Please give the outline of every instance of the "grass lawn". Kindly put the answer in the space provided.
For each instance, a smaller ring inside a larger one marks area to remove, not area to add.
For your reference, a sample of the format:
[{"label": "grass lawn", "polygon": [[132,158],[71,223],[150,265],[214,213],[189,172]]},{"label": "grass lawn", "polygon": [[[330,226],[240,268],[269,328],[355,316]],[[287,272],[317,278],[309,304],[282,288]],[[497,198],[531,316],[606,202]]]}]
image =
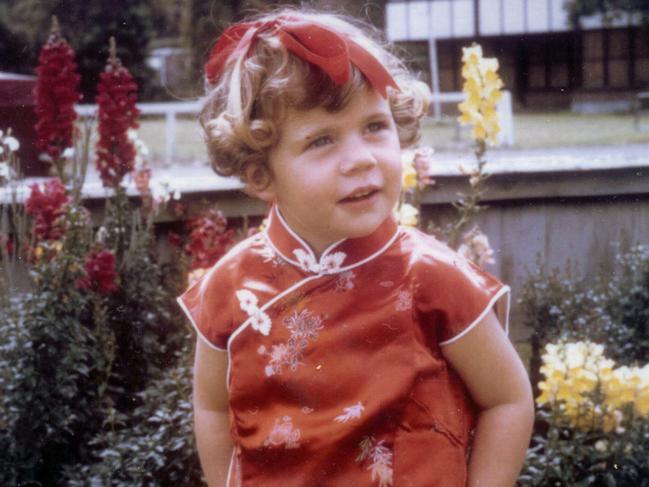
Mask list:
[{"label": "grass lawn", "polygon": [[[550,113],[514,113],[514,149],[527,149],[549,147],[611,145],[638,143],[649,143],[649,132],[635,132],[632,114],[579,115],[566,111]],[[451,150],[465,146],[469,129],[464,127],[461,136],[462,142],[457,140],[457,129],[453,120],[449,118],[439,123],[432,120],[425,121],[422,141],[438,150]],[[649,121],[643,121],[646,125]]]},{"label": "grass lawn", "polygon": [[[514,130],[515,148],[526,149],[547,147],[607,145],[638,143],[649,143],[649,132],[634,132],[633,119],[629,114],[582,115],[566,112],[548,113],[514,113]],[[437,151],[454,150],[466,150],[468,143],[468,129],[464,128],[460,134],[460,140],[457,140],[458,131],[452,118],[448,118],[439,123],[428,119],[424,124],[422,143],[433,146]],[[205,149],[198,123],[192,119],[186,118],[177,120],[176,162],[181,163],[206,160]],[[154,165],[164,162],[165,146],[165,124],[163,118],[143,118],[140,125],[139,136],[150,149]],[[643,120],[644,124],[649,124],[649,120]]]},{"label": "grass lawn", "polygon": [[[202,130],[197,119],[183,118],[176,118],[176,152],[175,162],[182,163],[192,162],[198,160],[207,160],[205,145],[202,139]],[[154,165],[161,164],[164,162],[166,147],[166,131],[164,118],[160,117],[148,117],[140,119],[140,127],[137,132],[140,138],[149,148]]]}]

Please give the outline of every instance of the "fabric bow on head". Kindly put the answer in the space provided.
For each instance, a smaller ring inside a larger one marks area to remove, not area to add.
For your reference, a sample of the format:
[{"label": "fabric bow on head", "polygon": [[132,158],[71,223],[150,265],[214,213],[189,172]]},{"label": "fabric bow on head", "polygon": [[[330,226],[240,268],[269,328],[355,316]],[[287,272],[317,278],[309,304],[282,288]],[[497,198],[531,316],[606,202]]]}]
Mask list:
[{"label": "fabric bow on head", "polygon": [[222,74],[227,63],[231,60],[246,56],[261,32],[274,31],[288,51],[302,59],[320,68],[337,84],[346,84],[350,79],[351,74],[350,61],[360,70],[371,85],[386,99],[388,87],[399,89],[395,81],[385,67],[373,55],[351,38],[319,23],[284,17],[266,22],[250,22],[236,24],[226,29],[220,37],[211,52],[205,67],[208,82],[214,84]]}]

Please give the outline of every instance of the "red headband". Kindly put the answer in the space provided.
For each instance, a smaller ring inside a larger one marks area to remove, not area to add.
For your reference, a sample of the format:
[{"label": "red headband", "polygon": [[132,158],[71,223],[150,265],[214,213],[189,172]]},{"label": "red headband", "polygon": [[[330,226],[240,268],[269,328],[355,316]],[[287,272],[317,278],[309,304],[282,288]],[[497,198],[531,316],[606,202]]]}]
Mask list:
[{"label": "red headband", "polygon": [[252,22],[236,24],[226,29],[220,37],[211,52],[205,67],[207,79],[213,85],[223,72],[228,61],[246,55],[260,33],[273,29],[285,47],[296,56],[320,68],[337,84],[346,84],[350,78],[350,61],[358,68],[373,87],[386,99],[388,86],[399,89],[391,75],[377,59],[358,43],[346,36],[339,34],[330,28],[312,21],[305,21],[287,17],[282,17],[268,22]]}]

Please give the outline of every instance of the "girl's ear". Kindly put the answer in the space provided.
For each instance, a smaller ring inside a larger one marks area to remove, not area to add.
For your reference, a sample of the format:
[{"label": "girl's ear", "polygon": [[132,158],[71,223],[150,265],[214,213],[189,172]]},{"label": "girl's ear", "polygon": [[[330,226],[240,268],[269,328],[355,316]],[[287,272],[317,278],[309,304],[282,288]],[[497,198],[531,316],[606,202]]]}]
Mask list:
[{"label": "girl's ear", "polygon": [[257,188],[248,183],[245,186],[243,191],[250,196],[254,197],[266,202],[271,203],[276,202],[275,193],[271,184],[270,184],[262,189]]},{"label": "girl's ear", "polygon": [[258,165],[254,165],[250,164],[243,168],[243,174],[245,183],[244,192],[249,195],[270,203],[274,202],[276,198],[275,190],[272,178],[269,169]]}]

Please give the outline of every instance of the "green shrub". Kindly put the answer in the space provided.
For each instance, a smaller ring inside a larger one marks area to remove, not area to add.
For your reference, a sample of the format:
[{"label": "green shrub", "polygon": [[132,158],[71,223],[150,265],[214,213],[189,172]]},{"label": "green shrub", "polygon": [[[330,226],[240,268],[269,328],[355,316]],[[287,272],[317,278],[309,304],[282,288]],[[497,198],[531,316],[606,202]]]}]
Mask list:
[{"label": "green shrub", "polygon": [[82,275],[83,257],[90,244],[87,213],[78,207],[70,207],[66,215],[67,229],[63,241],[58,243],[42,242],[36,249],[39,261],[32,268],[33,290],[20,301],[16,301],[17,309],[12,313],[4,311],[7,321],[0,329],[2,384],[2,435],[0,456],[4,464],[0,474],[3,486],[31,482],[48,482],[56,477],[59,465],[85,456],[85,444],[93,428],[100,424],[103,394],[110,370],[110,352],[99,342],[112,336],[103,319],[103,304],[78,288],[75,283]]},{"label": "green shrub", "polygon": [[[555,271],[547,274],[540,270],[531,276],[523,290],[521,304],[525,317],[525,324],[532,329],[532,356],[530,366],[531,379],[537,397],[541,378],[541,354],[544,346],[565,341],[588,341],[604,345],[607,357],[622,366],[644,366],[648,357],[649,295],[649,247],[637,246],[617,257],[619,271],[607,280],[604,276],[594,282],[578,282]],[[549,409],[547,405],[537,409],[535,433],[519,483],[520,486],[649,486],[649,419],[634,413],[630,410],[619,411],[619,417],[624,419],[624,423],[615,428],[605,428],[595,425],[587,429],[573,427],[561,420],[561,411],[565,411],[565,402],[559,401]],[[637,386],[647,395],[649,379]],[[591,400],[596,406],[601,399],[596,393]]]},{"label": "green shrub", "polygon": [[[156,248],[152,214],[142,212],[131,204],[123,191],[119,189],[107,205],[105,222],[95,235],[87,211],[70,203],[58,223],[63,230],[59,240],[45,239],[29,249],[30,290],[19,300],[14,296],[0,304],[0,426],[0,485],[64,485],[73,479],[70,472],[102,473],[101,465],[115,467],[114,477],[106,477],[126,485],[185,485],[185,478],[196,478],[198,470],[191,430],[190,386],[186,330],[174,297],[179,293],[178,280],[165,276]],[[103,249],[115,256],[113,270],[106,270],[107,286],[103,290],[97,280],[89,277],[89,259]],[[114,451],[123,452],[124,465],[116,468]],[[182,275],[185,271],[172,263],[165,270]]]},{"label": "green shrub", "polygon": [[625,434],[593,432],[584,432],[557,424],[551,412],[540,409],[537,413],[537,427],[543,427],[542,433],[534,436],[534,446],[528,451],[525,465],[517,485],[521,487],[544,487],[549,486],[582,487],[649,487],[649,463],[646,458],[649,447],[649,429],[646,421],[642,428],[629,431]]},{"label": "green shrub", "polygon": [[628,252],[620,255],[617,260],[621,270],[611,281],[608,287],[606,310],[628,333],[626,346],[619,347],[624,351],[625,364],[640,360],[646,360],[649,356],[649,246],[640,245],[633,248]]},{"label": "green shrub", "polygon": [[113,409],[107,417],[103,429],[90,441],[94,451],[95,462],[67,467],[64,473],[68,486],[85,486],[89,483],[105,486],[131,486],[135,485],[170,486],[201,485],[201,474],[193,434],[193,416],[190,398],[192,381],[190,364],[191,350],[191,336],[184,336],[185,346],[175,354],[176,365],[167,368],[142,391],[138,394],[141,404],[127,415]]},{"label": "green shrub", "polygon": [[[173,363],[174,354],[181,345],[184,320],[174,300],[180,289],[166,285],[173,282],[166,278],[157,252],[152,214],[147,214],[131,207],[124,191],[118,191],[115,197],[107,202],[105,221],[99,232],[105,246],[115,251],[118,264],[119,288],[108,297],[108,325],[115,335],[115,360],[112,372],[111,387],[120,396],[115,398],[118,407],[131,408],[138,404],[137,393],[162,369]],[[176,267],[168,270],[182,275],[184,270]]]}]

